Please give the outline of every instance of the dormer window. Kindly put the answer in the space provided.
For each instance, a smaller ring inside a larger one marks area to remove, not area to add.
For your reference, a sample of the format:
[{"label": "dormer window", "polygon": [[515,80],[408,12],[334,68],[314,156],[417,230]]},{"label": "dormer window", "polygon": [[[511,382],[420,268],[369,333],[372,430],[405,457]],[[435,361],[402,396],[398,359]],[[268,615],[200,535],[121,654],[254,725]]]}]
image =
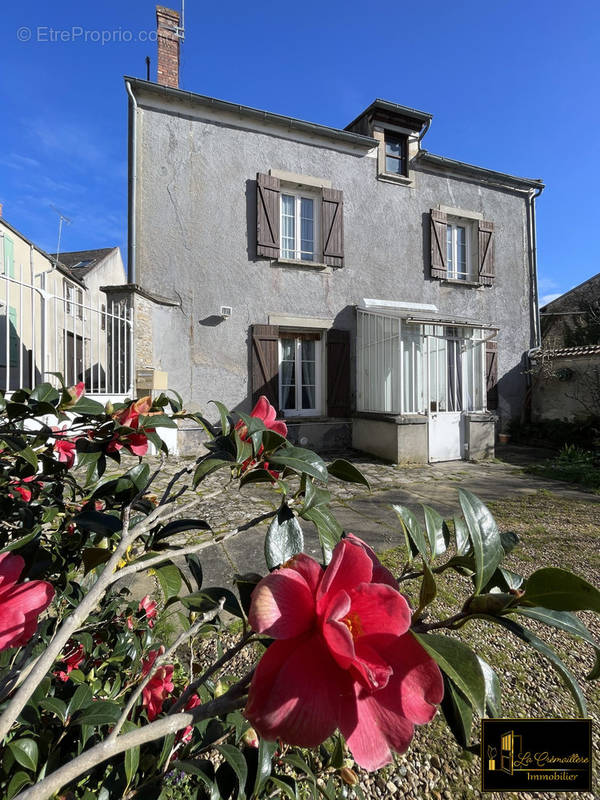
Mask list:
[{"label": "dormer window", "polygon": [[406,135],[385,131],[384,137],[385,145],[385,172],[390,174],[408,177],[408,138]]}]

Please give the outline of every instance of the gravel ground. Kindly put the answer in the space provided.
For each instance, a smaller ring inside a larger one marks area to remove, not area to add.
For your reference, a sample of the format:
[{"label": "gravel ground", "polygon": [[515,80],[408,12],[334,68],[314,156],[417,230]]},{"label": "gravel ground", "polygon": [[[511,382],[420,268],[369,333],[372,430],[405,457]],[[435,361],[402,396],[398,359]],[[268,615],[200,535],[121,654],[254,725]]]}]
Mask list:
[{"label": "gravel ground", "polygon": [[[505,561],[507,568],[526,576],[541,566],[558,566],[579,573],[596,586],[600,586],[600,568],[598,506],[587,502],[564,499],[545,490],[533,495],[496,501],[490,505],[501,529],[516,531],[522,543]],[[449,732],[439,713],[429,725],[418,728],[409,750],[391,765],[372,775],[356,768],[365,798],[392,800],[430,798],[438,800],[469,800],[482,797],[479,758],[462,751]],[[508,717],[576,717],[577,713],[571,696],[552,667],[535,651],[512,637],[508,644],[506,631],[484,621],[475,621],[462,628],[461,637],[496,669],[502,685],[502,711]],[[527,626],[544,639],[563,659],[582,686],[594,724],[593,749],[597,754],[600,693],[598,682],[588,684],[583,677],[593,666],[593,652],[587,645],[576,643],[567,635],[527,619]],[[431,617],[442,618],[458,611],[469,591],[469,582],[453,573],[446,573],[438,582],[438,596],[430,608]],[[486,793],[489,800],[527,800],[531,798],[559,798],[568,793],[539,792],[535,793]],[[252,651],[245,650],[226,670],[243,675],[252,663]],[[380,554],[385,564],[399,571],[405,555],[398,547]],[[580,617],[600,641],[600,620],[591,613],[581,613]],[[418,592],[418,583],[404,582],[401,589],[410,595]],[[594,792],[578,795],[584,800],[594,800],[600,796]],[[473,741],[478,741],[479,722],[475,719]],[[209,664],[211,652],[205,649],[200,657]],[[229,633],[222,642],[225,648],[235,638]],[[599,786],[596,767],[593,786]],[[338,795],[353,798],[351,791]]]}]

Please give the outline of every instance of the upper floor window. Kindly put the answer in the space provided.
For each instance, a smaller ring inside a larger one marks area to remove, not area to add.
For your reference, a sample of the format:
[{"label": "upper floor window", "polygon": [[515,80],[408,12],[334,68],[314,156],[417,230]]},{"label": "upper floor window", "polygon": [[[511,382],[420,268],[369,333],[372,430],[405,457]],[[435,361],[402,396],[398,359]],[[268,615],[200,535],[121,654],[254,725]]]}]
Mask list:
[{"label": "upper floor window", "polygon": [[318,240],[318,218],[317,209],[319,202],[318,197],[297,193],[281,192],[281,258],[308,261],[320,261],[320,256],[317,245]]},{"label": "upper floor window", "polygon": [[492,222],[484,220],[481,213],[441,206],[430,211],[431,254],[431,277],[443,280],[456,281],[477,285],[491,286],[495,283],[496,273],[494,259],[494,226]]},{"label": "upper floor window", "polygon": [[448,221],[446,228],[447,240],[447,275],[449,279],[467,280],[471,279],[472,275],[471,260],[471,226],[463,222],[454,222]]},{"label": "upper floor window", "polygon": [[385,172],[402,176],[408,176],[408,143],[406,135],[385,131],[384,137],[385,147]]}]

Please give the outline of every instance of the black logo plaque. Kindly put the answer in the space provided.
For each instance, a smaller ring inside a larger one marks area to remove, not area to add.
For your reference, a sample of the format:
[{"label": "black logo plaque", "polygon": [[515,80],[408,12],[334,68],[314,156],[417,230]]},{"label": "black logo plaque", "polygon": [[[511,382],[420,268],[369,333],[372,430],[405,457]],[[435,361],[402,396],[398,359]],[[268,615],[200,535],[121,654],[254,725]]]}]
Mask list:
[{"label": "black logo plaque", "polygon": [[591,791],[592,772],[591,719],[483,719],[481,737],[482,791],[535,791],[539,792],[568,791],[576,792]]}]

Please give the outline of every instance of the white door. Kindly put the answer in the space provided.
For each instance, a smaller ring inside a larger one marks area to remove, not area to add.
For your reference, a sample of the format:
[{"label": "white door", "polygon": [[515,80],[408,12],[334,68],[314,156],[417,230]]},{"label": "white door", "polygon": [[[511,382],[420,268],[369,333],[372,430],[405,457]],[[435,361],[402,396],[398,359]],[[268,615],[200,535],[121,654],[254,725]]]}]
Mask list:
[{"label": "white door", "polygon": [[428,402],[427,406],[428,418],[428,449],[430,462],[457,460],[464,458],[463,382],[462,377],[463,370],[461,341],[455,338],[436,336],[427,336],[427,354]]}]

